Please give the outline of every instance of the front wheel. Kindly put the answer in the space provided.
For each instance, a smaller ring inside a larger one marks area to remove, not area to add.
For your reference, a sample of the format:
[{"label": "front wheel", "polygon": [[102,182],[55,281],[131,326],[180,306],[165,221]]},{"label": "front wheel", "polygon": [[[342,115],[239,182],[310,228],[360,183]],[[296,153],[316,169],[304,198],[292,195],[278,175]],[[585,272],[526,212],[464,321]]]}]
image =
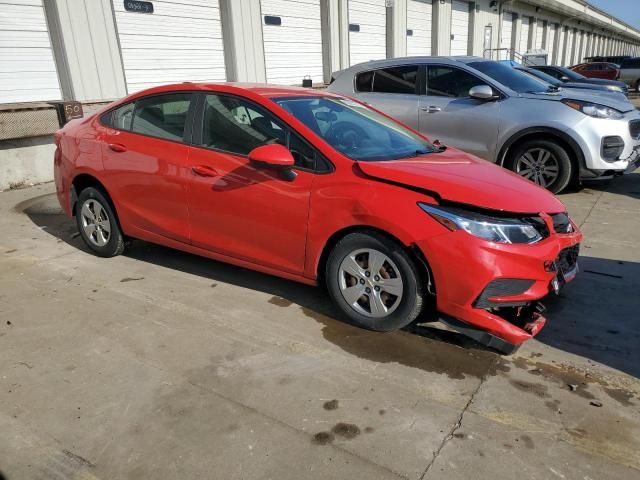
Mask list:
[{"label": "front wheel", "polygon": [[412,322],[419,314],[422,308],[424,296],[423,282],[415,264],[401,245],[375,232],[349,234],[337,243],[329,255],[326,266],[325,279],[328,291],[334,302],[345,315],[351,323],[367,329],[379,331],[390,331],[402,328]]},{"label": "front wheel", "polygon": [[573,167],[569,156],[564,147],[556,142],[548,140],[529,140],[514,149],[509,156],[505,166],[519,175],[547,189],[553,193],[559,193],[567,187],[571,180],[573,172]]}]

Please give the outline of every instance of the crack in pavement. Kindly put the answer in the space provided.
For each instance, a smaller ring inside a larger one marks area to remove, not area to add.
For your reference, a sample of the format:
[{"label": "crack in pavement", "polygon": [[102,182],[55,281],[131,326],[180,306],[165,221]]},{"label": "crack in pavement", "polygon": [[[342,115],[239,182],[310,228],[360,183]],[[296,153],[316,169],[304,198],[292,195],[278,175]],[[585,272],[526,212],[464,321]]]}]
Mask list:
[{"label": "crack in pavement", "polygon": [[593,204],[589,211],[581,223],[580,222],[579,228],[582,229],[583,225],[585,225],[587,221],[596,207],[597,207],[603,195],[609,192],[605,189],[600,192],[600,193]]},{"label": "crack in pavement", "polygon": [[431,460],[418,480],[424,480],[445,446],[453,437],[455,433],[462,425],[463,417],[468,410],[482,386],[485,382],[489,375],[489,372],[495,367],[499,361],[499,357],[496,358],[491,366],[490,366],[482,377],[478,385],[471,394],[468,401],[461,411],[456,421],[441,442],[437,450],[435,451]]}]

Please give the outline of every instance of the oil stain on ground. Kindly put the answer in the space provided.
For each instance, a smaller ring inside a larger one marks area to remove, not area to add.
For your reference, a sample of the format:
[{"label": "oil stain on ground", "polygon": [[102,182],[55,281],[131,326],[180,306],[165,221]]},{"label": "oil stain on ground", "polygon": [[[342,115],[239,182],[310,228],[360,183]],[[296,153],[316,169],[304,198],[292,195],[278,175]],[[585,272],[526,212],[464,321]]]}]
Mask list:
[{"label": "oil stain on ground", "polygon": [[268,302],[273,305],[275,305],[281,307],[288,307],[292,305],[292,302],[284,298],[276,296],[273,296]]},{"label": "oil stain on ground", "polygon": [[496,373],[498,369],[505,368],[496,353],[488,351],[463,348],[447,343],[403,331],[383,333],[367,331],[344,323],[302,306],[302,313],[323,325],[322,333],[325,339],[352,355],[380,363],[396,363],[425,371],[447,375],[449,378],[461,380],[470,377],[480,378]]},{"label": "oil stain on ground", "polygon": [[339,406],[339,401],[336,399],[332,399],[334,400],[327,401],[323,404],[323,408],[330,411],[332,410],[336,410]]}]

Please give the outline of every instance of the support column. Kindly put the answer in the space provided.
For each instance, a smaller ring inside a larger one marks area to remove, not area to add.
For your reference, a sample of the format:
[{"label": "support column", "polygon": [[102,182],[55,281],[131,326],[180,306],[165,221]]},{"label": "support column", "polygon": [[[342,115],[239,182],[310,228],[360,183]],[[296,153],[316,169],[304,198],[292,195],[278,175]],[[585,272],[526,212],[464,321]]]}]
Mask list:
[{"label": "support column", "polygon": [[440,0],[433,1],[432,12],[432,50],[434,55],[450,55],[451,33],[451,23],[452,5],[451,0],[447,0],[443,3],[440,3]]},{"label": "support column", "polygon": [[226,74],[229,81],[266,82],[265,60],[263,42],[260,0],[245,0],[241,1],[229,0],[220,0]]},{"label": "support column", "polygon": [[387,58],[402,57],[406,56],[407,52],[407,0],[387,0]]}]

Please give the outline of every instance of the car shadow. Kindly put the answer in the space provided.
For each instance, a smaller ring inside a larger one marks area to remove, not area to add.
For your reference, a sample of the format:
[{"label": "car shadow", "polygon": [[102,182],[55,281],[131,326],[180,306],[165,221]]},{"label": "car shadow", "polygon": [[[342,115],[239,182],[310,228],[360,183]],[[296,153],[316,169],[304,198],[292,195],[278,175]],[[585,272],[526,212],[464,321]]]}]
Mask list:
[{"label": "car shadow", "polygon": [[583,181],[583,186],[588,188],[593,191],[602,192],[606,191],[608,193],[621,196],[627,196],[634,199],[640,199],[640,168],[633,173],[608,180],[591,180]]},{"label": "car shadow", "polygon": [[[271,296],[269,303],[283,307],[299,306],[302,315],[313,319],[321,324],[324,338],[349,353],[378,362],[396,362],[418,368],[445,373],[455,379],[467,375],[481,375],[483,370],[495,364],[496,353],[463,335],[443,328],[440,324],[427,317],[420,318],[401,332],[385,333],[370,332],[348,325],[332,303],[324,289],[309,286],[146,242],[135,240],[127,248],[125,255],[136,260],[206,278],[214,282],[222,282],[265,293]],[[561,292],[559,297],[549,296],[544,302],[548,308],[548,324],[536,338],[542,343],[614,368],[640,379],[640,323],[635,320],[640,309],[637,293],[640,289],[640,264],[589,257],[580,257],[581,274]],[[14,208],[24,213],[42,230],[78,249],[90,253],[77,232],[75,222],[64,215],[58,205],[55,194],[47,194],[21,203]]]}]

